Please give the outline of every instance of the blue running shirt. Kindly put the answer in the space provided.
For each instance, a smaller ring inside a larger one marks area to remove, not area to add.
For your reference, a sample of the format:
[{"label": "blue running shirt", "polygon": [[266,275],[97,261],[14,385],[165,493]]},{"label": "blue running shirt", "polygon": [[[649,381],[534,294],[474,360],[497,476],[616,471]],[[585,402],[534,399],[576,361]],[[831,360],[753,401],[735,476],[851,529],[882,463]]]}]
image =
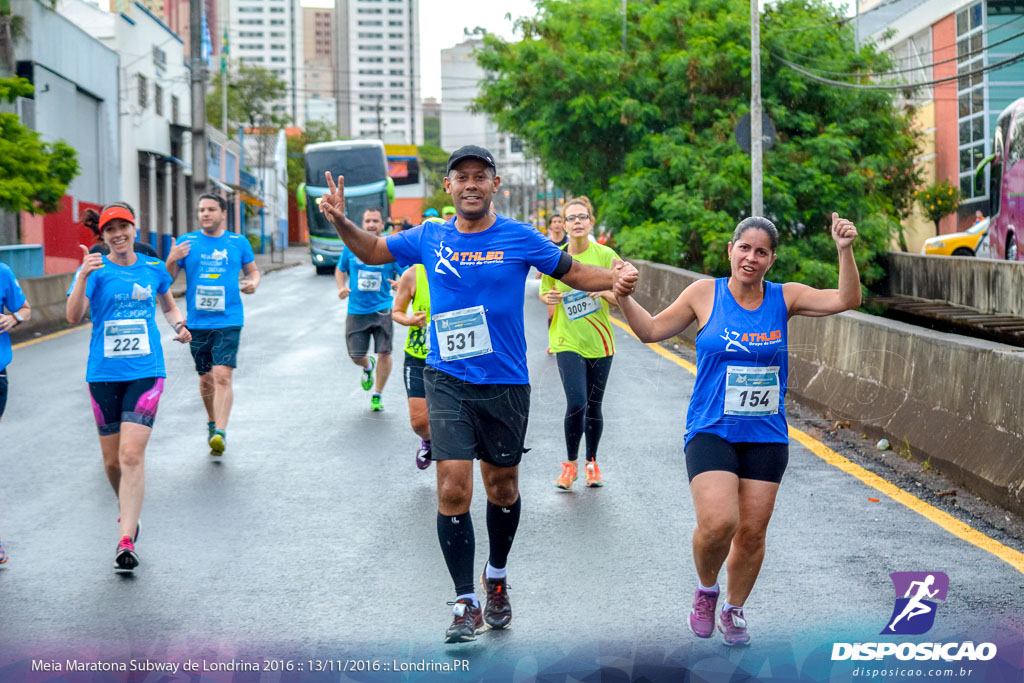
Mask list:
[{"label": "blue running shirt", "polygon": [[741,308],[728,288],[728,278],[721,278],[715,281],[715,299],[711,317],[696,338],[697,362],[696,379],[687,414],[685,442],[689,442],[697,432],[715,434],[729,442],[789,443],[784,404],[788,377],[788,315],[781,284],[765,282],[764,298],[760,307],[753,311]]},{"label": "blue running shirt", "polygon": [[[10,267],[4,263],[0,263],[0,312],[7,311],[11,313],[18,311],[25,303],[26,299]],[[12,346],[9,333],[5,331],[0,333],[0,371],[3,371],[12,359]]]},{"label": "blue running shirt", "polygon": [[498,215],[495,223],[485,231],[471,234],[461,233],[454,227],[454,220],[441,224],[430,222],[386,238],[389,250],[401,266],[422,262],[426,269],[431,300],[430,348],[427,359],[428,364],[463,381],[474,384],[529,384],[523,311],[526,278],[532,265],[545,274],[551,274],[560,262],[561,250],[531,225]]},{"label": "blue running shirt", "polygon": [[185,234],[178,242],[191,241],[191,249],[188,255],[177,263],[185,272],[187,280],[186,302],[188,327],[192,329],[216,329],[244,325],[244,315],[238,279],[243,266],[254,261],[254,253],[247,238],[239,234],[227,231],[219,237],[213,238],[207,236],[201,230]]},{"label": "blue running shirt", "polygon": [[348,286],[350,290],[347,307],[347,313],[352,315],[373,313],[390,309],[393,301],[392,287],[388,279],[397,280],[401,275],[401,269],[394,263],[379,265],[367,265],[363,262],[346,247],[336,268],[348,274]]},{"label": "blue running shirt", "polygon": [[163,354],[155,317],[157,306],[156,296],[167,292],[172,281],[163,261],[138,255],[133,266],[121,266],[103,257],[104,266],[88,275],[85,293],[89,300],[90,316],[93,324],[86,378],[88,382],[123,381],[166,376]]}]

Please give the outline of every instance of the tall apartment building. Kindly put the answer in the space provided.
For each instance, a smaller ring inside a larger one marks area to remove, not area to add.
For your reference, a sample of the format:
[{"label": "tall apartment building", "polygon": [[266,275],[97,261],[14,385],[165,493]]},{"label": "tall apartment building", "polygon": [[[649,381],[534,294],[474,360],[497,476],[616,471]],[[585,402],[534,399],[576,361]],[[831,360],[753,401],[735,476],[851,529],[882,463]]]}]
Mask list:
[{"label": "tall apartment building", "polygon": [[222,5],[222,21],[226,18],[229,40],[229,53],[233,61],[259,66],[269,70],[287,83],[286,97],[272,107],[275,113],[284,115],[300,124],[305,121],[305,84],[303,64],[302,35],[303,14],[300,0],[226,0]]},{"label": "tall apartment building", "polygon": [[499,213],[527,217],[534,211],[531,193],[535,193],[542,181],[540,165],[524,155],[520,139],[500,129],[488,115],[469,111],[470,103],[479,95],[479,83],[487,76],[474,59],[473,52],[484,44],[478,39],[472,37],[453,47],[441,50],[441,80],[440,127],[441,147],[449,152],[468,144],[483,146],[493,154],[504,191],[493,199]]},{"label": "tall apartment building", "polygon": [[334,10],[309,7],[304,7],[303,12],[303,70],[306,87],[303,95],[306,100],[306,121],[322,120],[337,126],[337,99],[335,91],[335,38],[333,32],[333,20]]},{"label": "tall apartment building", "polygon": [[[184,41],[184,56],[189,57],[190,39],[190,0],[147,0],[145,4],[152,13],[162,18],[168,27]],[[221,30],[218,12],[218,0],[203,0],[203,7],[206,15],[208,36],[212,50],[211,54],[219,55],[221,51]]]},{"label": "tall apartment building", "polygon": [[341,136],[351,138],[380,138],[389,143],[421,145],[423,140],[420,87],[421,71],[419,64],[419,0],[337,0],[335,10],[337,119]]}]

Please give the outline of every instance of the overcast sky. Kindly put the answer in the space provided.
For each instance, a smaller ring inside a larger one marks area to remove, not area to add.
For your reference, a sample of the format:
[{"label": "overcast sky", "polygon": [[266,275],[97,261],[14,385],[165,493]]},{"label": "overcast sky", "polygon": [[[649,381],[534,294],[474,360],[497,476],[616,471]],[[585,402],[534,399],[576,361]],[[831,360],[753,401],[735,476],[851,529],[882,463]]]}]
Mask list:
[{"label": "overcast sky", "polygon": [[[530,0],[420,0],[420,20],[421,28],[420,63],[422,67],[421,91],[424,98],[432,96],[441,99],[440,50],[453,46],[462,41],[464,29],[480,26],[490,32],[508,39],[514,39],[513,26],[514,20],[522,16],[534,15],[534,3]],[[303,0],[303,6],[334,7],[334,0]],[[829,0],[837,7],[847,4],[840,0]],[[505,17],[511,14],[511,20]],[[765,0],[760,0],[763,7]]]}]

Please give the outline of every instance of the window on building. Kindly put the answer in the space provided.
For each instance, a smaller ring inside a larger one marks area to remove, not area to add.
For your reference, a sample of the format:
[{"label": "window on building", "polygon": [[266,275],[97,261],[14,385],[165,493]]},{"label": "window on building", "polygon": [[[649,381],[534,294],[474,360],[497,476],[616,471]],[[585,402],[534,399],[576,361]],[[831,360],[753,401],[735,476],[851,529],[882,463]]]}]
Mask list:
[{"label": "window on building", "polygon": [[286,46],[283,44],[271,44],[271,46],[270,46],[272,50],[285,50]]},{"label": "window on building", "polygon": [[154,95],[155,113],[159,116],[163,116],[164,112],[163,105],[163,88],[158,84],[154,84]]},{"label": "window on building", "polygon": [[393,93],[389,96],[391,100],[403,100],[405,99],[405,95],[401,93]]},{"label": "window on building", "polygon": [[363,32],[359,32],[358,37],[362,39],[378,39],[383,37],[383,33]]},{"label": "window on building", "polygon": [[172,95],[170,99],[171,101],[171,123],[175,124],[179,124],[180,108],[180,102],[178,96]]},{"label": "window on building", "polygon": [[400,21],[389,21],[388,25],[392,27],[402,27],[404,26],[404,22]]},{"label": "window on building", "polygon": [[283,19],[270,19],[269,21],[270,25],[278,26],[282,26],[285,23]]},{"label": "window on building", "polygon": [[270,37],[273,38],[283,38],[287,35],[283,32],[279,31],[274,31],[270,32]]},{"label": "window on building", "polygon": [[391,69],[389,73],[390,73],[391,76],[404,76],[405,74],[403,69]]},{"label": "window on building", "polygon": [[391,106],[389,111],[396,112],[403,112],[405,111],[405,107],[403,106]]},{"label": "window on building", "polygon": [[269,12],[274,13],[284,13],[285,9],[286,8],[280,7],[271,7],[270,9],[269,7]]},{"label": "window on building", "polygon": [[389,60],[390,63],[401,63],[405,62],[404,57],[390,57]]},{"label": "window on building", "polygon": [[978,71],[985,66],[984,44],[985,40],[983,2],[977,2],[956,13],[958,88],[959,181],[962,199],[965,203],[983,199],[987,193],[987,177],[988,170],[975,176],[974,170],[985,155],[987,144],[987,121],[985,97],[985,74]]},{"label": "window on building", "polygon": [[286,62],[286,58],[282,56],[272,56],[269,60],[273,63],[282,63]]},{"label": "window on building", "polygon": [[237,8],[240,13],[262,13],[264,9],[260,6],[253,6],[251,7],[247,6]]},{"label": "window on building", "polygon": [[263,19],[239,19],[238,22],[241,25],[263,25]]},{"label": "window on building", "polygon": [[390,83],[390,87],[394,88],[405,87],[406,83],[399,81],[391,81]]},{"label": "window on building", "polygon": [[405,45],[397,45],[393,44],[389,46],[389,50],[392,51],[402,51],[405,49]]},{"label": "window on building", "polygon": [[391,118],[391,123],[394,124],[402,124],[404,123],[404,119],[400,118]]},{"label": "window on building", "polygon": [[374,26],[382,26],[382,21],[378,20],[361,20],[357,22],[359,26],[373,27]]},{"label": "window on building", "polygon": [[401,8],[389,8],[388,13],[392,15],[399,15],[403,13],[403,9]]},{"label": "window on building", "polygon": [[148,103],[148,85],[146,77],[139,73],[137,76],[138,104],[140,108],[145,109]]}]

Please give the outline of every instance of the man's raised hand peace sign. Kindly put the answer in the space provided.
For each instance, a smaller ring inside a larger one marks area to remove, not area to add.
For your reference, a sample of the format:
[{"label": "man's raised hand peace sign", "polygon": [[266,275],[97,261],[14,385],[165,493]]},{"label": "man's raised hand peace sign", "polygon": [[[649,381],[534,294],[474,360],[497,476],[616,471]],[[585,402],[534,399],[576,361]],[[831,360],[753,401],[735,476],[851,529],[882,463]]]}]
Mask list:
[{"label": "man's raised hand peace sign", "polygon": [[337,225],[345,220],[344,176],[339,176],[337,186],[330,171],[326,171],[325,174],[329,190],[320,198],[319,207],[322,214],[333,224]]}]

